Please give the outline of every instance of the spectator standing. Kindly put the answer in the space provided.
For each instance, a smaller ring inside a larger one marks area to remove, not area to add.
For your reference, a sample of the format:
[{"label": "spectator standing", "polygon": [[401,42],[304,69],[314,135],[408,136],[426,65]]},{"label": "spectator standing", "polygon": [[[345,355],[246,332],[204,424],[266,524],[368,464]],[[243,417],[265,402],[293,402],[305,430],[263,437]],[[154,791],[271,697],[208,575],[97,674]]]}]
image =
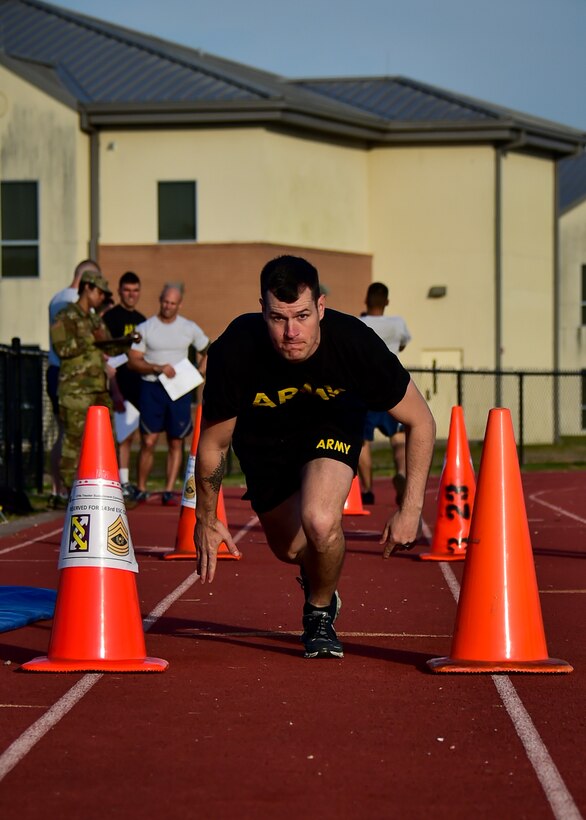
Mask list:
[{"label": "spectator standing", "polygon": [[195,537],[201,583],[211,582],[215,574],[218,548],[223,541],[236,557],[240,553],[226,526],[217,517],[218,497],[226,466],[226,457],[231,441],[246,478],[247,496],[259,519],[269,546],[278,560],[299,566],[305,599],[302,618],[305,658],[341,658],[344,651],[333,626],[341,605],[337,589],[344,558],[343,508],[358,464],[366,408],[387,409],[407,427],[407,484],[403,506],[389,517],[382,531],[383,557],[412,546],[417,536],[435,435],[435,423],[427,405],[405,369],[378,336],[356,318],[326,308],[316,269],[302,257],[282,256],[271,261],[261,270],[261,313],[243,315],[234,320],[210,348],[203,402],[202,423],[196,459],[196,514]]},{"label": "spectator standing", "polygon": [[[385,412],[369,410],[366,415],[362,447],[360,455],[358,470],[362,485],[362,502],[366,505],[374,505],[375,499],[372,487],[373,480],[372,457],[370,444],[374,438],[374,432],[376,428],[389,438],[393,454],[395,473],[393,483],[396,493],[396,501],[398,505],[402,504],[406,482],[405,443],[405,433],[400,422]],[[385,343],[390,351],[396,355],[403,350],[412,338],[403,317],[397,315],[385,316],[385,310],[389,303],[389,288],[382,282],[373,282],[368,288],[365,302],[367,310],[359,318],[375,332]]]},{"label": "spectator standing", "polygon": [[[58,388],[60,364],[60,360],[54,348],[50,333],[49,344],[48,367],[46,377],[46,385],[57,427],[57,436],[50,453],[51,491],[47,506],[54,509],[65,508],[67,501],[67,495],[64,491],[60,476],[60,466],[63,437],[63,426],[59,416]],[[96,262],[90,259],[84,259],[76,266],[71,284],[56,293],[49,302],[49,329],[53,324],[59,311],[71,303],[76,302],[79,296],[78,290],[81,278],[85,271],[99,272],[99,268]]]},{"label": "spectator standing", "polygon": [[[118,289],[119,303],[104,313],[104,321],[112,337],[119,338],[134,332],[138,324],[146,321],[146,317],[136,309],[141,293],[141,282],[137,274],[128,270],[119,279]],[[128,364],[124,363],[117,368],[106,366],[115,412],[125,412],[125,402],[129,402],[138,410],[140,403],[141,378],[138,372],[129,368]],[[134,498],[137,489],[130,482],[129,477],[131,447],[137,431],[133,431],[123,440],[118,442],[119,450],[119,470],[123,493],[126,498]]]},{"label": "spectator standing", "polygon": [[92,270],[85,270],[82,274],[78,290],[78,301],[69,304],[58,313],[51,327],[51,339],[55,350],[61,361],[58,386],[59,416],[64,429],[60,473],[61,483],[68,493],[71,489],[75,476],[87,410],[91,405],[103,405],[113,409],[107,387],[104,352],[112,355],[123,352],[138,336],[130,335],[124,343],[113,343],[108,330],[99,314],[99,310],[104,301],[111,293],[108,284],[97,267]]},{"label": "spectator standing", "polygon": [[158,377],[163,374],[172,380],[176,373],[174,366],[188,356],[189,347],[193,345],[197,353],[199,370],[204,375],[209,341],[203,330],[194,322],[179,315],[183,297],[183,284],[168,283],[164,287],[159,299],[159,312],[136,327],[142,341],[133,345],[129,353],[129,365],[142,376],[139,410],[140,416],[141,446],[138,467],[138,491],[135,497],[137,501],[147,500],[147,482],[152,468],[155,447],[161,432],[166,432],[168,448],[166,464],[165,488],[162,494],[162,502],[165,506],[178,504],[173,491],[182,459],[183,440],[193,429],[191,406],[191,391],[175,399],[170,397]]}]

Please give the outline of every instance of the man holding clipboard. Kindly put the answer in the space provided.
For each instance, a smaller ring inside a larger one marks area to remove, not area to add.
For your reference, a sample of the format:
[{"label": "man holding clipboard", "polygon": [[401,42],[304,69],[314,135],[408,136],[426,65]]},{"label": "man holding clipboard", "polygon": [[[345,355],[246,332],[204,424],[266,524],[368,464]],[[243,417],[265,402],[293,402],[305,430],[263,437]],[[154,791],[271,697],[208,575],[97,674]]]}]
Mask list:
[{"label": "man holding clipboard", "polygon": [[[178,504],[173,492],[182,458],[182,440],[192,432],[191,391],[203,381],[209,339],[197,324],[179,315],[183,294],[183,284],[165,284],[159,299],[159,312],[136,327],[141,336],[141,342],[133,344],[129,352],[129,367],[141,374],[140,415],[141,446],[138,465],[138,491],[135,497],[138,502],[147,499],[146,483],[152,467],[156,443],[161,432],[166,432],[168,443],[165,490],[162,495],[162,504],[167,505]],[[189,345],[194,345],[198,359],[198,370],[188,361]]]}]

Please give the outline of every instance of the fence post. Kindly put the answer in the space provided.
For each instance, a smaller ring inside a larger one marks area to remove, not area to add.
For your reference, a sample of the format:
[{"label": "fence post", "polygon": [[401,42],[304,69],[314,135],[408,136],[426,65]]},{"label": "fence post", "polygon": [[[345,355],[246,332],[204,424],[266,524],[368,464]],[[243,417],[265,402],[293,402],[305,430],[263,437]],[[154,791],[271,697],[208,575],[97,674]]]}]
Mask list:
[{"label": "fence post", "polygon": [[8,375],[9,395],[8,405],[9,411],[6,421],[7,428],[11,433],[8,438],[9,445],[8,464],[12,463],[10,482],[13,490],[20,491],[24,489],[22,453],[22,420],[21,415],[22,393],[21,371],[22,363],[20,338],[14,337],[11,346],[13,355],[9,357]]},{"label": "fence post", "polygon": [[519,457],[519,462],[521,466],[524,464],[524,373],[520,372],[518,373],[519,381],[519,406],[518,410],[519,420],[519,443],[518,447]]}]

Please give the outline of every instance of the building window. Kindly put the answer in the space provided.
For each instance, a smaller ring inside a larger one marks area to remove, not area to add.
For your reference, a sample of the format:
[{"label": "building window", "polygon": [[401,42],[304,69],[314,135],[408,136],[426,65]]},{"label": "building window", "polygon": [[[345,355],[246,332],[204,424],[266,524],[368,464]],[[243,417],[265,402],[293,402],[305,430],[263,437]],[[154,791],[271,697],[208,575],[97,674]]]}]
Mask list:
[{"label": "building window", "polygon": [[195,241],[197,237],[197,216],[196,199],[197,193],[196,182],[158,182],[158,233],[159,241],[167,242]]},{"label": "building window", "polygon": [[586,326],[586,265],[582,265],[581,288],[581,324]]},{"label": "building window", "polygon": [[4,182],[0,182],[0,201],[1,217],[0,221],[1,267],[1,274],[3,278],[39,277],[38,182]]}]

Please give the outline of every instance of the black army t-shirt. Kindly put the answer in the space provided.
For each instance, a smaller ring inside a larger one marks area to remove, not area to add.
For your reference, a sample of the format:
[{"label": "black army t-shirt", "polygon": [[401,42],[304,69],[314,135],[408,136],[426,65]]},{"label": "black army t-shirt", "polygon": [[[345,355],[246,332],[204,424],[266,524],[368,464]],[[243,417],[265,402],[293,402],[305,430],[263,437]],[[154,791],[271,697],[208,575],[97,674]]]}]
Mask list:
[{"label": "black army t-shirt", "polygon": [[404,398],[410,377],[397,358],[374,332],[355,317],[326,308],[320,327],[320,343],[316,352],[304,362],[290,363],[273,348],[262,314],[245,314],[234,320],[210,348],[204,392],[203,416],[210,421],[238,417],[234,435],[234,446],[266,446],[306,430],[326,419],[351,420],[352,428],[361,427],[366,410],[389,410]]},{"label": "black army t-shirt", "polygon": [[[113,338],[123,337],[133,332],[138,324],[145,321],[144,315],[137,310],[128,310],[121,305],[116,305],[104,314],[103,319]],[[130,370],[127,364],[123,364],[116,370],[116,380],[123,396],[138,408],[140,394],[141,378],[138,372]]]}]

